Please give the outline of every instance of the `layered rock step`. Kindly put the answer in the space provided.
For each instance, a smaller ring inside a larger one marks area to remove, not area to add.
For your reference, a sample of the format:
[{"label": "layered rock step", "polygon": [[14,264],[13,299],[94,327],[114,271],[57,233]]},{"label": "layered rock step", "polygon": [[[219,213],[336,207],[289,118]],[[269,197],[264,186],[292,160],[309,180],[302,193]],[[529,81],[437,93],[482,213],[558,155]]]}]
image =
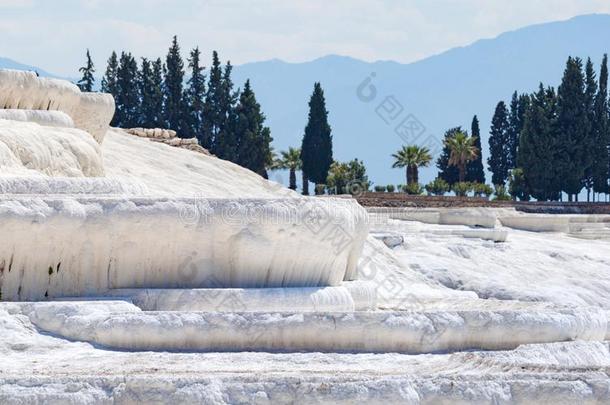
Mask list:
[{"label": "layered rock step", "polygon": [[98,301],[89,305],[82,302],[62,302],[23,304],[20,309],[39,330],[72,340],[88,342],[108,348],[135,351],[271,351],[374,352],[396,352],[412,354],[459,351],[473,349],[497,350],[513,349],[523,344],[542,343],[581,340],[602,341],[606,336],[608,322],[605,311],[594,308],[553,308],[531,310],[401,311],[292,313],[288,312],[218,312],[172,311],[143,312],[126,302]]},{"label": "layered rock step", "polygon": [[248,288],[337,286],[356,277],[356,267],[368,230],[366,211],[352,200],[290,198],[280,199],[230,199],[68,196],[10,196],[0,198],[0,289],[2,300],[26,301],[72,296],[98,296],[116,288]]}]

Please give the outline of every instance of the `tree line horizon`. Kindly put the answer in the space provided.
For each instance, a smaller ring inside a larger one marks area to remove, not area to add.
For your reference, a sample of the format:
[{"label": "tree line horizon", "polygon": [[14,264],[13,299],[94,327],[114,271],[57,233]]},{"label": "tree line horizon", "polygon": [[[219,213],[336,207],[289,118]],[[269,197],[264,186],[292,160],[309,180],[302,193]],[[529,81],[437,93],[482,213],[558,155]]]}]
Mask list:
[{"label": "tree line horizon", "polygon": [[[296,171],[301,170],[303,194],[309,194],[309,180],[316,184],[315,193],[350,193],[369,190],[370,186],[364,163],[357,159],[344,163],[333,160],[332,138],[322,85],[316,81],[309,103],[309,113],[300,148],[292,147],[276,155],[273,149],[271,131],[264,123],[266,118],[248,79],[243,89],[235,87],[231,78],[232,66],[229,60],[223,67],[216,51],[212,52],[212,64],[205,75],[198,46],[191,50],[185,67],[175,35],[165,60],[141,58],[140,65],[130,52],[111,53],[101,84],[101,90],[114,96],[117,110],[110,125],[123,127],[168,128],[185,138],[197,138],[199,144],[218,157],[239,164],[268,179],[268,170],[286,169],[290,171],[289,188],[297,190]],[[564,192],[572,202],[583,189],[587,189],[587,200],[596,195],[610,193],[610,139],[607,56],[604,55],[598,81],[590,57],[584,67],[581,58],[568,58],[561,83],[557,90],[541,83],[537,91],[530,94],[514,92],[509,107],[501,100],[496,106],[490,130],[488,165],[497,196],[503,196],[507,187],[513,199],[560,200]],[[451,190],[460,196],[472,191],[477,195],[491,195],[491,187],[486,185],[479,122],[475,114],[470,130],[471,136],[459,126],[445,132],[443,151],[436,161],[439,176],[425,187],[419,184],[417,168],[428,166],[432,159],[425,147],[406,145],[394,155],[393,167],[406,167],[407,184],[395,187],[410,194],[427,193],[441,195]],[[95,69],[87,49],[87,64],[79,69],[83,76],[77,84],[84,91],[93,91]],[[394,191],[394,185],[383,188]]]}]

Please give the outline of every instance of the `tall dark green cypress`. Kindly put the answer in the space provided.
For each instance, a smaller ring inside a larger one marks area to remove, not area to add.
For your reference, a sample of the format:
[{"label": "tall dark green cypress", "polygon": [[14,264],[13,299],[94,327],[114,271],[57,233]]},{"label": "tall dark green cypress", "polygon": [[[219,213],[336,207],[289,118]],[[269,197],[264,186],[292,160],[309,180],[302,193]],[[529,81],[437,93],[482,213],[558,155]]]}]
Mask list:
[{"label": "tall dark green cypress", "polygon": [[594,181],[593,176],[593,172],[595,164],[595,158],[594,149],[596,134],[595,135],[596,123],[596,114],[595,107],[597,88],[596,76],[593,65],[589,57],[586,62],[585,73],[585,91],[584,98],[586,117],[586,135],[584,145],[585,152],[583,156],[585,168],[584,174],[582,182],[587,191],[587,201],[590,201]]},{"label": "tall dark green cypress", "polygon": [[199,140],[200,144],[214,154],[217,154],[218,137],[220,130],[222,118],[220,112],[222,80],[222,69],[217,51],[214,51],[212,64],[210,68],[208,83],[205,100],[203,108],[205,118],[203,124],[202,133]]},{"label": "tall dark green cypress", "polygon": [[141,67],[139,74],[139,88],[141,100],[140,104],[139,121],[139,125],[145,128],[155,128],[158,114],[156,100],[156,85],[154,81],[153,70],[151,62],[147,58],[142,58]]},{"label": "tall dark green cypress", "polygon": [[234,130],[238,142],[238,146],[236,163],[253,171],[267,179],[266,165],[270,152],[270,146],[272,139],[269,128],[264,125],[265,117],[251,87],[249,79],[247,80],[243,91],[240,95],[239,102],[235,110],[236,119]]},{"label": "tall dark green cypress", "polygon": [[585,80],[583,75],[581,59],[569,57],[566,66],[560,87],[558,91],[557,106],[558,110],[557,137],[559,149],[558,164],[556,175],[561,179],[561,188],[568,196],[570,201],[579,194],[583,186],[582,182],[587,166],[587,140],[588,130],[585,97]]},{"label": "tall dark green cypress", "polygon": [[610,144],[610,131],[608,111],[608,93],[607,89],[608,81],[608,68],[607,64],[608,60],[607,55],[604,55],[600,71],[599,80],[599,86],[595,100],[595,112],[593,130],[594,128],[594,138],[592,147],[593,165],[591,172],[593,184],[593,189],[594,193],[608,193],[608,182],[610,170],[609,148],[606,147]]},{"label": "tall dark green cypress", "polygon": [[140,100],[138,84],[138,67],[134,57],[129,53],[122,52],[121,55],[117,72],[117,86],[116,107],[117,125],[126,128],[136,127],[139,123]]},{"label": "tall dark green cypress", "polygon": [[477,116],[475,115],[473,118],[471,126],[471,136],[476,138],[474,145],[475,145],[479,152],[476,158],[467,164],[466,173],[466,181],[471,182],[476,182],[481,184],[485,184],[485,176],[483,164],[480,132],[479,123]]},{"label": "tall dark green cypress", "polygon": [[326,108],[324,93],[320,83],[316,82],[314,85],[314,90],[309,102],[309,109],[308,122],[306,126],[301,149],[301,159],[303,163],[302,171],[309,180],[317,184],[325,184],[330,166],[333,161],[332,141],[331,128],[328,122],[328,112]]},{"label": "tall dark green cypress", "polygon": [[154,121],[151,127],[164,127],[165,120],[164,122],[163,110],[164,102],[163,85],[164,67],[161,58],[157,58],[152,64],[152,88],[153,88],[151,104],[154,112]]},{"label": "tall dark green cypress", "polygon": [[183,120],[184,116],[183,95],[184,63],[180,54],[180,48],[178,43],[177,36],[174,36],[166,58],[166,68],[164,82],[164,117],[168,128],[176,130],[180,134],[182,133],[184,124]]},{"label": "tall dark green cypress", "polygon": [[190,77],[188,81],[188,86],[185,92],[186,115],[185,120],[187,130],[184,135],[187,137],[195,137],[200,140],[203,130],[205,92],[205,75],[203,74],[204,68],[200,63],[200,58],[201,54],[198,47],[191,51],[188,61],[188,65],[190,72]]},{"label": "tall dark green cypress", "polygon": [[86,92],[92,92],[94,86],[95,80],[94,76],[95,70],[94,65],[91,58],[89,49],[87,49],[86,56],[87,60],[85,66],[81,67],[78,71],[82,73],[82,77],[77,84],[81,91]]},{"label": "tall dark green cypress", "polygon": [[517,157],[518,153],[519,137],[522,131],[524,123],[525,115],[529,102],[529,96],[525,94],[520,95],[515,91],[512,96],[511,100],[509,118],[509,133],[508,137],[509,141],[508,157],[507,161],[511,170],[517,167]]},{"label": "tall dark green cypress", "polygon": [[447,182],[451,186],[459,181],[459,171],[457,166],[453,165],[449,165],[449,161],[451,153],[449,146],[447,146],[447,140],[454,137],[458,132],[468,132],[466,131],[462,131],[462,127],[456,127],[450,129],[445,132],[444,137],[444,146],[441,154],[438,158],[436,164],[437,168],[439,172],[438,177],[442,179]]},{"label": "tall dark green cypress", "polygon": [[517,165],[523,171],[527,192],[539,201],[558,200],[560,196],[560,180],[556,174],[558,149],[556,131],[557,112],[555,91],[551,88],[545,89],[541,82],[538,92],[530,96],[525,116],[523,129],[519,138],[518,158]]},{"label": "tall dark green cypress", "polygon": [[232,66],[229,61],[224,68],[220,89],[217,108],[218,118],[218,130],[216,146],[214,153],[219,157],[223,159],[237,162],[237,154],[239,146],[235,131],[235,123],[236,119],[235,112],[235,108],[238,98],[238,93],[234,91],[231,76]]},{"label": "tall dark green cypress", "polygon": [[509,175],[509,171],[512,169],[510,159],[511,148],[510,139],[510,133],[507,108],[504,102],[500,101],[496,107],[492,122],[489,141],[490,155],[487,162],[489,169],[492,173],[492,183],[495,185],[505,185]]},{"label": "tall dark green cypress", "polygon": [[[117,55],[115,51],[113,51],[107,62],[107,67],[103,78],[101,82],[101,90],[102,92],[111,94],[114,98],[116,103],[118,92],[117,78],[118,64],[118,59]],[[118,118],[116,111],[111,123],[112,126],[116,126]]]}]

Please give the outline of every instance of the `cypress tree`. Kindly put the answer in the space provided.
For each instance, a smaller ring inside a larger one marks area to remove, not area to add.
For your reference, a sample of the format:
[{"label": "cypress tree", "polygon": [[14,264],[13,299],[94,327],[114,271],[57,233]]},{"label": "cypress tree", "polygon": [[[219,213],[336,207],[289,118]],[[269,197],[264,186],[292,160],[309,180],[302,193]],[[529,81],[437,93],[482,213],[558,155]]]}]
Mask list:
[{"label": "cypress tree", "polygon": [[610,142],[609,127],[608,104],[607,86],[608,82],[608,78],[607,55],[604,55],[600,71],[599,82],[599,87],[596,95],[595,102],[594,123],[593,127],[594,131],[594,138],[592,148],[593,162],[593,166],[591,171],[594,193],[604,193],[608,192],[608,180],[610,168],[610,161],[607,146]]},{"label": "cypress tree", "polygon": [[[101,84],[101,90],[102,92],[111,94],[114,98],[116,104],[118,92],[117,78],[118,64],[118,58],[116,52],[113,51],[109,59],[108,59],[106,71],[102,79]],[[112,126],[116,126],[118,118],[116,111],[111,123]]]},{"label": "cypress tree", "polygon": [[557,110],[555,93],[551,87],[545,90],[541,82],[538,92],[529,97],[529,103],[525,116],[523,128],[519,140],[518,167],[523,170],[523,175],[526,185],[526,192],[540,201],[553,200],[558,200],[560,196],[560,180],[556,174],[558,147],[556,133]]},{"label": "cypress tree", "polygon": [[82,77],[77,84],[81,91],[86,92],[92,92],[95,80],[93,75],[95,71],[93,62],[91,58],[89,49],[87,49],[86,56],[87,60],[85,65],[78,70],[82,73]]},{"label": "cypress tree", "polygon": [[203,112],[204,120],[202,130],[199,141],[202,146],[208,149],[211,153],[216,154],[218,139],[218,135],[220,131],[221,123],[221,115],[219,111],[222,82],[222,70],[217,51],[214,51],[212,64],[210,70],[208,83],[205,100],[203,107]]},{"label": "cypress tree", "polygon": [[218,130],[216,146],[214,153],[220,158],[236,162],[238,157],[238,150],[239,146],[235,131],[236,116],[235,115],[235,107],[238,97],[239,92],[234,92],[232,78],[231,80],[232,65],[228,62],[224,70],[219,91],[218,105],[216,106],[218,115]]},{"label": "cypress tree", "polygon": [[139,122],[140,100],[138,85],[138,68],[137,63],[131,53],[122,52],[121,55],[117,72],[117,87],[116,106],[117,125],[122,127],[129,128],[137,126]]},{"label": "cypress tree", "polygon": [[566,66],[560,87],[558,91],[557,104],[558,113],[557,130],[557,137],[559,149],[558,165],[556,174],[561,180],[561,190],[568,194],[569,200],[572,201],[573,195],[577,197],[582,188],[582,183],[587,165],[587,115],[585,99],[585,81],[582,70],[582,61],[578,58],[569,57]]},{"label": "cypress tree", "polygon": [[154,128],[156,123],[158,113],[157,108],[155,97],[156,90],[153,76],[152,63],[147,59],[142,57],[141,65],[141,69],[139,73],[139,78],[138,82],[141,99],[139,117],[139,125],[146,128]]},{"label": "cypress tree", "polygon": [[174,129],[181,135],[183,131],[183,110],[183,91],[184,69],[184,63],[180,54],[180,48],[177,40],[177,36],[174,36],[166,58],[166,68],[164,82],[164,117],[168,128]]},{"label": "cypress tree", "polygon": [[495,185],[505,185],[508,178],[510,169],[512,169],[510,159],[511,148],[508,115],[508,111],[504,102],[500,101],[496,107],[492,122],[489,141],[490,153],[488,160],[488,165],[489,169],[492,173],[492,183]]},{"label": "cypress tree", "polygon": [[511,170],[517,167],[518,153],[519,137],[523,129],[525,114],[529,104],[529,96],[525,94],[520,95],[515,91],[512,96],[510,107],[509,122],[509,137],[508,135],[509,142],[508,157],[507,162]]},{"label": "cypress tree", "polygon": [[201,54],[198,47],[191,51],[188,61],[188,66],[190,70],[190,77],[188,81],[188,87],[185,93],[186,116],[185,121],[187,127],[184,135],[190,138],[194,136],[200,139],[202,135],[203,118],[205,95],[205,75],[203,74],[204,68],[200,64],[200,58]]},{"label": "cypress tree", "polygon": [[265,118],[260,106],[256,99],[255,95],[251,88],[250,81],[247,80],[243,91],[240,96],[238,105],[235,110],[236,119],[235,130],[236,138],[239,139],[236,163],[253,171],[267,179],[266,165],[270,154],[270,144],[272,140],[269,128],[264,126]]},{"label": "cypress tree", "polygon": [[163,83],[164,67],[161,58],[157,58],[152,64],[152,71],[151,82],[153,91],[152,92],[151,103],[152,111],[154,111],[154,120],[151,124],[151,127],[164,127],[163,106],[164,101],[163,88]]},{"label": "cypress tree", "polygon": [[474,144],[479,152],[476,159],[472,160],[467,164],[466,173],[466,181],[471,182],[476,182],[481,184],[485,184],[485,176],[482,157],[482,152],[479,122],[476,114],[473,118],[471,126],[471,136],[476,138]]},{"label": "cypress tree", "polygon": [[451,151],[448,145],[447,140],[454,137],[458,132],[462,132],[466,133],[466,131],[462,131],[462,127],[457,127],[449,129],[445,132],[444,137],[444,145],[443,150],[441,154],[438,158],[436,164],[439,172],[438,177],[442,179],[446,182],[451,186],[459,181],[459,171],[457,167],[453,165],[449,165],[449,161],[451,153]]},{"label": "cypress tree", "polygon": [[314,85],[314,90],[309,102],[309,112],[308,121],[302,142],[301,153],[301,159],[303,163],[303,172],[305,176],[316,184],[325,184],[330,166],[333,161],[331,128],[328,122],[328,111],[326,110],[324,93],[320,83],[316,82]]},{"label": "cypress tree", "polygon": [[583,147],[585,152],[583,156],[585,168],[584,174],[582,182],[587,191],[587,201],[590,201],[591,193],[593,186],[593,172],[595,164],[595,156],[594,149],[596,136],[595,131],[596,127],[595,123],[596,119],[596,114],[595,105],[597,89],[596,77],[593,65],[589,57],[586,62],[585,73],[585,90],[584,99],[586,115],[586,135]]}]

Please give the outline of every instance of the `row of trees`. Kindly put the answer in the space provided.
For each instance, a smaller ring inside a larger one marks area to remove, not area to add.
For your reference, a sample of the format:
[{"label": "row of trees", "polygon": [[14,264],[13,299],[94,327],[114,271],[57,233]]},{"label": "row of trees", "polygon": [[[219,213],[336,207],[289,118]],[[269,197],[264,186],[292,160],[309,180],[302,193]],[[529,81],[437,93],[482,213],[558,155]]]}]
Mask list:
[{"label": "row of trees", "polygon": [[[218,157],[237,163],[267,178],[267,169],[272,162],[271,135],[269,128],[264,125],[265,118],[248,79],[242,89],[235,90],[231,76],[232,66],[229,61],[222,67],[217,51],[213,52],[212,63],[207,76],[201,61],[201,53],[198,47],[190,51],[186,66],[180,52],[178,40],[174,37],[165,60],[141,58],[139,65],[132,53],[122,51],[119,57],[115,51],[110,55],[100,89],[115,96],[116,111],[111,125],[123,127],[167,128],[176,130],[179,136],[186,138],[196,137],[202,146]],[[94,68],[89,51],[87,51],[87,64],[80,69],[83,76],[78,84],[83,91],[92,91],[94,87]]]},{"label": "row of trees", "polygon": [[[296,170],[303,170],[303,194],[309,194],[308,185],[310,180],[318,185],[326,184],[333,160],[332,151],[332,138],[323,90],[320,83],[315,83],[313,93],[309,102],[309,115],[300,149],[291,148],[281,154],[281,159],[276,158],[271,146],[272,138],[269,128],[264,125],[265,118],[248,79],[242,89],[235,90],[231,76],[232,67],[229,61],[223,68],[216,51],[213,52],[212,63],[207,76],[201,62],[201,53],[197,47],[190,51],[186,66],[181,56],[177,37],[174,37],[165,60],[141,58],[139,65],[131,52],[111,53],[101,84],[101,90],[115,96],[116,110],[112,125],[122,127],[169,128],[177,131],[178,135],[185,138],[196,137],[201,145],[219,158],[230,160],[267,178],[267,169],[285,168],[290,170],[290,188],[296,189]],[[95,84],[95,68],[88,49],[86,65],[79,69],[83,76],[78,84],[82,91],[93,91]]]},{"label": "row of trees", "polygon": [[490,154],[488,162],[494,184],[504,184],[510,179],[514,195],[526,200],[533,197],[539,200],[559,200],[564,192],[570,201],[578,199],[578,195],[585,187],[588,200],[600,193],[609,193],[610,167],[610,142],[609,113],[607,87],[608,77],[607,56],[604,55],[598,81],[592,61],[588,59],[584,66],[580,58],[568,58],[561,83],[557,90],[541,83],[537,91],[531,94],[513,94],[509,109],[502,100],[497,104],[490,133]]}]

